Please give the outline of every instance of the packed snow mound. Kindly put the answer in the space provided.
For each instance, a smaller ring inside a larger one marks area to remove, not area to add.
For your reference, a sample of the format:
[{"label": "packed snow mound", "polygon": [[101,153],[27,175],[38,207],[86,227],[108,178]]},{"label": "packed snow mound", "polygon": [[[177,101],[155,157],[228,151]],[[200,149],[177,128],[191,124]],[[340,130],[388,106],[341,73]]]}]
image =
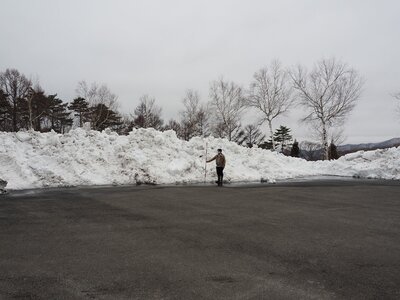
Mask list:
[{"label": "packed snow mound", "polygon": [[318,162],[321,164],[325,164],[327,168],[331,168],[330,172],[332,175],[345,176],[350,176],[362,178],[377,179],[387,179],[400,180],[400,147],[393,147],[393,148],[373,150],[374,151],[360,151],[342,156],[337,161],[323,162]]},{"label": "packed snow mound", "polygon": [[222,148],[227,160],[224,179],[232,182],[245,181],[263,181],[274,182],[275,180],[318,175],[328,175],[351,176],[371,178],[400,179],[400,149],[395,148],[365,152],[353,153],[331,162],[308,162],[302,159],[287,157],[277,153],[257,148],[245,148],[225,139],[213,138],[194,138],[189,141],[179,140],[174,131],[159,132],[153,129],[135,129],[126,136],[121,136],[109,130],[101,132],[76,129],[66,134],[30,132],[0,133],[0,178],[7,180],[9,189],[86,185],[114,185],[147,183],[160,184],[190,183],[203,182],[206,176],[208,182],[215,180],[215,163],[205,164],[206,144],[209,158],[216,154],[217,148]]}]

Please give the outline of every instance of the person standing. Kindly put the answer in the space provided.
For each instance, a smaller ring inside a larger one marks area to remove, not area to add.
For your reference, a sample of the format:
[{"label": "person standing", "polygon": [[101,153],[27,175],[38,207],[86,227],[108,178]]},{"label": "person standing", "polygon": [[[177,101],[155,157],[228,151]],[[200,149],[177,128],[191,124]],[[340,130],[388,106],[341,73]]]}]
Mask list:
[{"label": "person standing", "polygon": [[218,149],[217,151],[218,151],[217,155],[216,155],[212,158],[211,159],[206,161],[208,163],[214,160],[216,160],[216,170],[218,178],[218,181],[215,183],[218,183],[218,186],[222,186],[223,182],[223,171],[225,167],[226,161],[225,157],[222,153],[222,149]]}]

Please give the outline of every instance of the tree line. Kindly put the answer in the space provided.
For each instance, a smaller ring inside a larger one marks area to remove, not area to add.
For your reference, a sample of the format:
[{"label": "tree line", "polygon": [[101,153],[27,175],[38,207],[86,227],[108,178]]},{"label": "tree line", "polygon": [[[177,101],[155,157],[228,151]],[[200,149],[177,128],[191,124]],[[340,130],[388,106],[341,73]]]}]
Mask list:
[{"label": "tree line", "polygon": [[[156,98],[144,94],[132,114],[121,114],[118,110],[118,100],[116,95],[109,90],[107,86],[95,83],[89,84],[84,81],[79,82],[76,89],[77,97],[69,102],[64,102],[55,95],[47,95],[38,83],[34,84],[23,74],[12,68],[0,73],[0,131],[17,131],[23,129],[31,129],[43,132],[53,130],[60,133],[64,133],[74,126],[82,127],[87,126],[94,130],[103,130],[108,127],[120,134],[126,134],[134,128],[154,128],[158,130],[174,130],[179,138],[186,140],[196,136],[213,136],[227,139],[251,147],[255,145],[284,152],[288,145],[286,141],[279,140],[279,136],[286,127],[282,126],[274,133],[274,123],[276,118],[297,107],[301,107],[305,113],[302,121],[311,125],[323,150],[323,159],[332,158],[332,145],[340,132],[346,118],[351,112],[360,96],[364,81],[358,72],[343,62],[333,58],[318,60],[310,71],[303,66],[286,68],[277,60],[272,61],[269,65],[255,72],[247,89],[236,83],[220,78],[210,83],[208,101],[202,101],[198,92],[191,89],[187,90],[182,100],[182,107],[177,118],[165,122],[162,118],[162,108],[156,104]],[[251,110],[257,117],[252,124],[243,125],[243,114]],[[260,125],[267,124],[268,132],[263,134]]]}]

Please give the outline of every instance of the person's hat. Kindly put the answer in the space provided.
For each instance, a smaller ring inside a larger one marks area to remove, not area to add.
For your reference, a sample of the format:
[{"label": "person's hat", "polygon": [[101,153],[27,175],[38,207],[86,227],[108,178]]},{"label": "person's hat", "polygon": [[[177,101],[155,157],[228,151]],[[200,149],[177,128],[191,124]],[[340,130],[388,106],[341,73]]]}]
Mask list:
[{"label": "person's hat", "polygon": [[217,149],[218,152],[222,152],[222,149]]}]

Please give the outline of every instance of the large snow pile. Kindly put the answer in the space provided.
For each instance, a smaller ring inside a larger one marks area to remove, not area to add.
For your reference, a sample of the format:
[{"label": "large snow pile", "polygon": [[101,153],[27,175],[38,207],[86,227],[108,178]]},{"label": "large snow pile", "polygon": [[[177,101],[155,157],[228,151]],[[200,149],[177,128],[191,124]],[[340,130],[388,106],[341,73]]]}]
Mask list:
[{"label": "large snow pile", "polygon": [[394,148],[380,149],[372,151],[360,151],[346,155],[335,161],[325,162],[316,162],[319,164],[324,164],[330,175],[345,176],[350,176],[362,178],[381,179],[389,179],[400,180],[400,147],[392,147]]},{"label": "large snow pile", "polygon": [[[209,138],[194,138],[187,142],[178,139],[173,131],[160,132],[153,129],[142,129],[134,130],[127,136],[120,136],[108,130],[101,132],[77,129],[65,134],[29,132],[7,133],[0,133],[0,177],[8,182],[8,188],[19,189],[37,187],[84,185],[152,183],[163,184],[168,183],[203,182],[205,170],[205,148],[207,143],[208,158],[212,157],[218,148],[222,148],[227,159],[224,179],[234,182],[241,181],[257,181],[264,180],[272,182],[278,179],[284,179],[302,176],[325,175],[354,176],[393,179],[399,179],[400,149],[396,148],[351,154],[332,162],[308,162],[301,159],[288,157],[270,151],[255,148],[249,149],[223,139]],[[207,181],[215,180],[215,164],[211,163],[207,165]]]}]

